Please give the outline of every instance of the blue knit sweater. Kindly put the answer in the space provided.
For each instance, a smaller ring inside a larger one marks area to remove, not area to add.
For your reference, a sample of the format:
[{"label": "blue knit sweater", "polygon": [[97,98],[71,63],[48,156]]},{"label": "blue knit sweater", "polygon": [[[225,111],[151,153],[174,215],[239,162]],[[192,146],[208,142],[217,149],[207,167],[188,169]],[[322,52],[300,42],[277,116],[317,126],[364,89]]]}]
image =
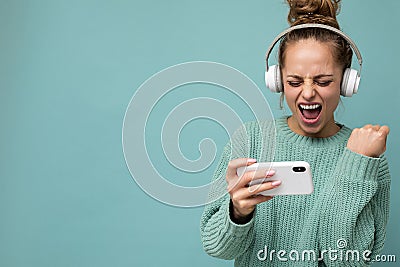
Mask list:
[{"label": "blue knit sweater", "polygon": [[230,199],[228,194],[206,206],[201,221],[201,236],[204,249],[209,255],[224,259],[235,259],[235,266],[364,266],[369,264],[368,259],[373,259],[383,248],[388,217],[389,205],[390,176],[387,161],[384,157],[372,158],[355,153],[345,147],[352,130],[343,125],[336,135],[326,138],[315,138],[298,135],[287,126],[287,118],[281,118],[272,123],[247,123],[235,133],[230,142],[225,148],[220,162],[214,174],[214,179],[225,179],[227,164],[232,158],[245,157],[256,158],[258,162],[269,161],[295,161],[302,160],[310,163],[315,191],[310,195],[276,196],[271,200],[257,205],[252,219],[246,225],[235,224],[230,218]]}]

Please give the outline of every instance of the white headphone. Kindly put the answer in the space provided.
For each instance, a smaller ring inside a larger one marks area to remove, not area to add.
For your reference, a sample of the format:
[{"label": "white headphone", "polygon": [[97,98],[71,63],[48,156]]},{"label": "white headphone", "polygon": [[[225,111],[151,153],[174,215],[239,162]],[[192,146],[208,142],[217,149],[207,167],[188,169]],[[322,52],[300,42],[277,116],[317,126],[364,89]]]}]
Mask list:
[{"label": "white headphone", "polygon": [[344,73],[342,80],[341,87],[341,96],[351,97],[353,94],[357,93],[360,81],[360,75],[362,67],[362,58],[360,53],[355,43],[345,34],[341,31],[333,27],[322,24],[318,24],[310,23],[308,24],[303,24],[291,27],[286,30],[277,36],[271,44],[268,49],[266,55],[266,63],[265,82],[267,87],[273,92],[279,93],[283,91],[283,87],[281,78],[281,74],[279,66],[277,65],[268,66],[268,59],[272,50],[277,42],[283,38],[286,34],[290,32],[298,29],[309,28],[321,28],[326,29],[335,33],[339,35],[345,39],[349,44],[352,49],[355,53],[357,57],[360,68],[360,72],[354,69],[347,68]]}]

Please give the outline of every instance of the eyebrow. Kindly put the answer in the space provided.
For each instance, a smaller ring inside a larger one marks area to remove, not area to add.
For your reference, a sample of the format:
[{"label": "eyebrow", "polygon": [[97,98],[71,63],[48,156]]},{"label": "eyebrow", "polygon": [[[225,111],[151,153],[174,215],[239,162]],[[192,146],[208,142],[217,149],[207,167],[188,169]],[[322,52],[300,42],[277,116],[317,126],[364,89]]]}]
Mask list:
[{"label": "eyebrow", "polygon": [[[331,74],[321,74],[317,75],[311,78],[316,79],[328,77],[333,77],[333,75]],[[292,78],[298,79],[302,79],[304,78],[298,75],[287,75],[288,79],[289,77]]]}]

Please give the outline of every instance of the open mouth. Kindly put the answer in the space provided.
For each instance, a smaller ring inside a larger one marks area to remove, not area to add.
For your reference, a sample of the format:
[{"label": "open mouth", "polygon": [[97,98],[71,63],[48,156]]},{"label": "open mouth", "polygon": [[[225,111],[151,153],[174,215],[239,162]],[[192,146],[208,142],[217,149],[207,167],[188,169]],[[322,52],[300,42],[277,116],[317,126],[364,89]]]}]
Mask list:
[{"label": "open mouth", "polygon": [[298,106],[304,120],[309,123],[315,123],[318,119],[322,109],[322,105],[320,104],[299,104]]}]

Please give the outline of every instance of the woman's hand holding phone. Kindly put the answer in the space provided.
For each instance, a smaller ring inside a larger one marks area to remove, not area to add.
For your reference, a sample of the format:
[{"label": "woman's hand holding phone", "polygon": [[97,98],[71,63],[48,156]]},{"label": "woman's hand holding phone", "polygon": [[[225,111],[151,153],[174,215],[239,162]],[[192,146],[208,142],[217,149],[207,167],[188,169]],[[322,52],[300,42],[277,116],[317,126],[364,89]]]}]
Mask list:
[{"label": "woman's hand holding phone", "polygon": [[227,168],[226,179],[228,186],[228,190],[232,202],[231,219],[235,222],[244,223],[242,222],[248,221],[249,216],[251,216],[257,204],[270,200],[273,196],[268,196],[260,195],[261,192],[278,187],[281,183],[280,181],[272,181],[249,186],[250,182],[255,179],[270,178],[276,173],[272,170],[267,171],[263,170],[249,171],[245,173],[240,178],[237,174],[237,168],[248,166],[256,163],[256,160],[247,158],[239,158],[230,161]]}]

